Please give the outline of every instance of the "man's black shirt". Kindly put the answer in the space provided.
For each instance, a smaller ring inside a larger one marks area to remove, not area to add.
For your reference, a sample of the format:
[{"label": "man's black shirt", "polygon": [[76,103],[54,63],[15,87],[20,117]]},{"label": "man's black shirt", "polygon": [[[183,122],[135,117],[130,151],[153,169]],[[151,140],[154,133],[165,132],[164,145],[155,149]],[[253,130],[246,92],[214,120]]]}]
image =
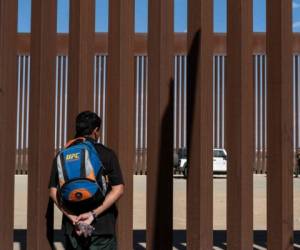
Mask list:
[{"label": "man's black shirt", "polygon": [[[103,175],[108,176],[109,186],[113,186],[117,185],[124,184],[122,175],[117,157],[114,152],[110,149],[101,144],[95,143],[92,139],[88,139],[94,142],[95,147],[99,154],[103,165],[104,164]],[[98,235],[111,235],[115,234],[115,223],[117,215],[117,210],[115,205],[113,205],[101,214],[94,220],[92,224],[95,228],[94,233]],[[53,187],[57,189],[59,184],[58,179],[58,172],[57,168],[56,159],[54,159],[52,169],[51,175],[50,177],[49,188]],[[71,234],[73,231],[73,226],[69,219],[65,216],[63,216],[63,220],[62,222],[63,228],[66,234]]]}]

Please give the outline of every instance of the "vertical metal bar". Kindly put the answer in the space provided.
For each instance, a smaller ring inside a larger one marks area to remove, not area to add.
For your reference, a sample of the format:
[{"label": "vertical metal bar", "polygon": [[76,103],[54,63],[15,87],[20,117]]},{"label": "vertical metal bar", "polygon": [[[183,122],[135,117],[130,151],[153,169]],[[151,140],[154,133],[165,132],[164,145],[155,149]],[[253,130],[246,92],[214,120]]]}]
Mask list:
[{"label": "vertical metal bar", "polygon": [[62,96],[61,109],[62,113],[61,126],[61,137],[62,147],[63,147],[65,143],[64,140],[64,134],[65,128],[64,124],[65,118],[64,120],[65,114],[65,101],[66,103],[65,94],[65,85],[66,87],[65,78],[66,74],[65,61],[65,56],[62,57],[61,66],[62,73],[61,76],[62,76],[61,83],[61,92]]},{"label": "vertical metal bar", "polygon": [[147,162],[147,189],[152,191],[147,193],[147,249],[172,249],[173,201],[173,114],[173,90],[174,86],[173,73],[173,0],[150,0],[148,7],[149,12],[148,19],[148,73],[149,80],[148,93],[148,97],[150,102],[148,108],[148,139]]},{"label": "vertical metal bar", "polygon": [[296,84],[297,78],[296,74],[297,70],[297,57],[298,56],[294,55],[293,62],[293,146],[294,152],[296,152],[297,144],[297,111],[296,107],[297,103],[297,92]]},{"label": "vertical metal bar", "polygon": [[[142,135],[142,128],[141,124],[142,122],[141,115],[143,111],[142,110],[141,105],[142,107],[141,97],[142,79],[142,72],[141,74],[142,66],[143,56],[140,56],[139,59],[139,67],[138,71],[139,77],[139,91],[138,95],[139,101],[139,105],[138,109],[139,111],[138,130],[139,141],[138,146],[141,151],[140,152],[144,151],[143,150],[143,146],[140,139]],[[140,157],[140,162],[142,170],[144,170],[143,159],[143,155],[141,152]]]},{"label": "vertical metal bar", "polygon": [[[98,112],[102,118],[103,119],[102,111],[103,105],[102,106],[103,98],[103,84],[104,86],[103,79],[103,66],[104,56],[102,55],[98,55],[97,59],[98,63],[98,71],[97,78],[98,96]],[[103,138],[101,138],[100,137],[101,143]],[[100,128],[103,129],[103,128],[104,127]]]},{"label": "vertical metal bar", "polygon": [[148,88],[149,90],[148,81],[148,72],[149,66],[148,61],[148,57],[144,55],[144,58],[146,62],[146,70],[145,74],[146,78],[146,85],[145,89],[146,93],[146,100],[145,117],[146,120],[145,125],[145,145],[143,145],[143,159],[144,173],[146,173],[147,163],[147,156],[148,138]]},{"label": "vertical metal bar", "polygon": [[298,119],[299,115],[298,110],[298,77],[300,72],[296,71],[299,69],[298,66],[298,57],[299,56],[295,55],[295,66],[294,71],[295,69],[295,77],[294,90],[293,94],[294,93],[295,104],[294,110],[295,108],[295,122],[294,120],[295,125],[293,126],[295,126],[294,130],[295,132],[294,137],[295,135],[295,148],[298,148],[298,136],[299,132],[298,127]]},{"label": "vertical metal bar", "polygon": [[97,74],[98,76],[97,80],[98,96],[97,94],[98,102],[98,106],[97,104],[98,109],[97,110],[100,115],[101,115],[101,100],[103,99],[102,90],[103,83],[102,80],[102,57],[104,56],[99,56],[98,54],[97,59],[97,66],[98,74]]},{"label": "vertical metal bar", "polygon": [[97,113],[96,107],[97,93],[97,55],[94,55],[93,70],[94,77],[93,78],[93,111]]},{"label": "vertical metal bar", "polygon": [[22,61],[23,61],[22,76],[22,96],[21,98],[22,102],[21,121],[21,126],[22,130],[21,131],[21,148],[23,152],[24,150],[24,144],[25,124],[24,120],[25,114],[25,100],[26,82],[26,76],[25,78],[26,72],[26,65],[25,56],[23,56]]},{"label": "vertical metal bar", "polygon": [[[104,97],[103,90],[103,84],[102,80],[103,70],[102,72],[103,65],[102,67],[103,56],[98,56],[98,80],[97,84],[98,90],[98,111],[100,115],[102,115],[101,108],[101,101]],[[103,132],[102,130],[102,134],[103,136]],[[102,138],[101,139],[102,141]]]},{"label": "vertical metal bar", "polygon": [[103,104],[102,109],[103,127],[102,132],[103,130],[103,141],[102,141],[105,145],[106,141],[106,133],[107,135],[106,128],[106,99],[107,93],[106,89],[107,85],[107,81],[106,76],[107,72],[106,67],[107,69],[107,54],[103,59],[103,83],[102,81],[103,90],[102,95],[103,99],[102,104]]},{"label": "vertical metal bar", "polygon": [[135,62],[135,104],[135,173],[139,173],[140,169],[140,154],[138,142],[139,130],[138,124],[140,123],[138,122],[139,116],[139,69],[138,71],[139,65],[139,56],[137,55],[134,60]]},{"label": "vertical metal bar", "polygon": [[57,67],[57,101],[58,99],[57,104],[57,125],[56,123],[57,131],[57,149],[61,148],[60,147],[59,139],[60,133],[59,127],[60,117],[60,79],[61,71],[60,66],[61,56],[58,56]]},{"label": "vertical metal bar", "polygon": [[[94,78],[95,90],[94,96],[95,94],[94,107],[94,111],[99,114],[100,117],[102,117],[100,110],[101,102],[101,89],[100,85],[101,69],[100,55],[98,54],[96,54],[95,57],[95,73]],[[101,137],[100,140],[101,142]]]},{"label": "vertical metal bar", "polygon": [[297,136],[298,134],[297,139],[297,147],[300,147],[300,57],[298,54],[297,58],[298,56],[297,65],[298,65],[297,70],[298,74],[297,85],[297,112],[298,110],[297,115]]},{"label": "vertical metal bar", "polygon": [[221,128],[221,147],[224,148],[225,148],[225,92],[226,94],[225,85],[225,57],[226,56],[222,55],[222,96],[222,101],[221,103],[222,107],[222,111]]},{"label": "vertical metal bar", "polygon": [[62,139],[63,123],[63,102],[64,98],[63,93],[63,89],[64,85],[63,82],[64,74],[63,76],[64,71],[63,64],[63,55],[60,59],[60,82],[59,80],[60,92],[59,90],[60,94],[59,111],[60,115],[59,120],[59,148],[61,149],[63,145]]},{"label": "vertical metal bar", "polygon": [[185,56],[181,55],[181,64],[180,68],[181,72],[181,104],[181,148],[185,147],[184,146],[184,57]]},{"label": "vertical metal bar", "polygon": [[216,137],[216,105],[216,96],[215,92],[216,88],[216,66],[215,68],[216,62],[216,55],[213,55],[213,66],[212,64],[213,70],[213,78],[212,82],[213,88],[213,120],[213,149],[216,145],[216,141],[215,143]]},{"label": "vertical metal bar", "polygon": [[0,242],[2,249],[13,249],[13,232],[14,200],[14,183],[16,143],[16,118],[15,113],[17,109],[17,70],[16,52],[17,0],[2,0],[0,3],[0,64],[1,64],[0,71],[0,134],[1,141],[0,148],[0,202],[0,214],[2,221],[0,224]]},{"label": "vertical metal bar", "polygon": [[258,69],[258,55],[255,55],[254,58],[254,76],[255,92],[254,97],[255,95],[255,158],[256,166],[255,164],[256,170],[257,171],[259,171],[258,164],[258,73],[257,75]]},{"label": "vertical metal bar", "polygon": [[212,83],[212,78],[213,52],[212,48],[213,18],[213,6],[212,1],[198,0],[190,0],[188,8],[188,89],[188,108],[187,124],[189,168],[187,183],[187,249],[199,249],[203,250],[212,249],[213,209],[213,174],[212,170],[213,136],[212,126],[213,122],[212,109],[213,92]]},{"label": "vertical metal bar", "polygon": [[299,149],[300,145],[300,98],[299,94],[300,86],[300,55],[297,55],[298,60],[297,61],[297,66],[298,64],[297,70],[298,74],[297,83],[297,99],[298,115],[297,124],[298,124],[297,128],[298,132],[297,143],[298,141],[297,146]]},{"label": "vertical metal bar", "polygon": [[177,151],[177,118],[178,110],[177,99],[178,85],[177,68],[177,61],[178,56],[176,55],[175,54],[174,61],[174,119],[174,139],[174,146],[173,146]]},{"label": "vertical metal bar", "polygon": [[182,58],[181,56],[177,56],[179,57],[178,72],[179,70],[179,98],[178,102],[179,104],[178,111],[179,129],[178,133],[179,135],[178,140],[179,148],[183,147],[182,146]]},{"label": "vertical metal bar", "polygon": [[220,81],[220,55],[218,55],[217,58],[217,78],[216,95],[217,93],[216,98],[217,118],[216,122],[217,132],[217,148],[220,148]]},{"label": "vertical metal bar", "polygon": [[[143,77],[141,72],[142,70],[142,66],[143,56],[140,56],[139,59],[139,71],[138,69],[139,75],[139,98],[139,125],[138,123],[139,129],[139,147],[141,150],[140,152],[144,151],[143,150],[143,146],[140,139],[142,136],[142,127],[141,125],[142,121],[141,117],[142,111],[143,113],[141,106],[142,108],[141,95],[142,81],[142,77]],[[143,159],[143,154],[140,154],[141,158],[140,157],[141,161],[140,161],[142,169],[144,170]]]},{"label": "vertical metal bar", "polygon": [[65,83],[64,87],[65,87],[64,91],[65,95],[64,96],[65,102],[64,123],[64,143],[66,143],[67,139],[67,132],[68,128],[67,126],[68,114],[67,110],[68,112],[68,56],[64,56],[65,58],[65,71]]},{"label": "vertical metal bar", "polygon": [[25,162],[27,166],[28,164],[28,159],[29,135],[29,124],[30,110],[29,106],[30,100],[30,61],[30,56],[27,56],[27,85],[26,96],[27,94],[26,100],[27,98],[26,105],[26,129],[25,133],[26,137],[25,144]]},{"label": "vertical metal bar", "polygon": [[136,131],[136,149],[139,149],[139,115],[140,117],[139,107],[140,103],[139,100],[140,94],[139,96],[140,89],[139,82],[140,84],[139,77],[139,56],[137,56],[136,59]]},{"label": "vertical metal bar", "polygon": [[68,138],[72,138],[75,134],[74,127],[75,118],[79,112],[86,110],[93,110],[93,71],[95,35],[95,0],[72,0],[70,3],[70,23],[69,46],[69,68],[68,95],[73,98],[68,98]]},{"label": "vertical metal bar", "polygon": [[54,146],[55,150],[58,150],[58,142],[57,138],[58,132],[58,100],[58,71],[59,67],[58,66],[59,60],[59,56],[56,56],[56,67],[55,88],[55,116],[54,114],[55,120],[55,129],[54,136],[55,134],[54,141]]},{"label": "vertical metal bar", "polygon": [[141,132],[140,139],[140,144],[142,148],[144,144],[144,114],[145,116],[144,109],[144,100],[145,102],[144,93],[145,81],[144,69],[144,65],[145,59],[142,55],[141,60],[142,58],[141,67],[141,89],[140,93],[141,103],[141,114],[140,112],[141,120],[140,128]]},{"label": "vertical metal bar", "polygon": [[25,167],[24,160],[24,148],[23,144],[24,130],[24,91],[25,85],[24,81],[25,77],[24,75],[25,69],[24,56],[25,58],[24,54],[21,59],[21,74],[20,93],[20,165],[22,169]]},{"label": "vertical metal bar", "polygon": [[59,61],[59,73],[58,90],[58,106],[59,104],[58,111],[58,144],[58,148],[61,149],[61,127],[62,113],[61,108],[62,110],[62,81],[61,83],[62,75],[62,56],[60,56]]},{"label": "vertical metal bar", "polygon": [[253,150],[254,115],[253,76],[252,39],[252,0],[229,0],[227,3],[228,8],[227,17],[228,22],[227,43],[226,80],[226,141],[228,152],[227,185],[227,239],[228,249],[237,250],[253,249],[253,168],[252,170],[254,157]]},{"label": "vertical metal bar", "polygon": [[109,112],[107,112],[107,144],[117,153],[121,165],[126,186],[126,191],[124,195],[118,202],[119,214],[117,225],[117,234],[119,248],[126,249],[133,249],[133,237],[132,233],[133,221],[133,176],[134,150],[134,58],[134,0],[129,0],[125,1],[119,0],[111,0],[109,3],[109,24],[108,45],[109,58],[108,63],[107,108],[109,108]]},{"label": "vertical metal bar", "polygon": [[98,85],[99,81],[99,59],[98,61],[99,56],[100,55],[96,54],[94,56],[94,77],[93,81],[94,87],[94,108],[93,110],[101,116],[101,114],[99,112],[99,83]]},{"label": "vertical metal bar", "polygon": [[[144,97],[145,81],[144,83],[145,76],[145,72],[144,68],[145,64],[145,55],[141,56],[141,60],[140,77],[141,84],[140,103],[141,104],[140,109],[140,139],[146,137],[144,127],[145,129],[144,122],[144,118],[146,114],[144,112]],[[145,160],[144,153],[144,148],[145,150],[144,143],[144,139],[140,141],[141,154],[141,158],[142,174],[145,170],[146,172],[146,167],[144,163],[145,163],[144,158]]]},{"label": "vertical metal bar", "polygon": [[264,114],[263,118],[264,124],[263,128],[264,134],[263,132],[264,138],[263,137],[264,144],[263,148],[264,146],[263,164],[263,169],[264,173],[268,170],[266,169],[267,157],[267,77],[266,79],[267,71],[267,60],[266,55],[263,55],[264,62],[263,73],[264,73],[263,78],[263,87],[264,97],[263,95],[264,111],[263,109]]},{"label": "vertical metal bar", "polygon": [[[296,65],[297,67],[296,60],[296,56],[293,56],[293,80],[292,84],[293,102],[292,109],[293,107],[293,153],[297,153],[296,150],[296,73]],[[295,166],[295,164],[292,165]]]},{"label": "vertical metal bar", "polygon": [[[96,95],[95,104],[95,112],[97,113],[102,117],[100,106],[101,106],[101,83],[100,85],[101,79],[101,62],[100,58],[101,58],[99,54],[98,54],[96,55],[95,56],[95,68],[96,72],[94,82],[95,80],[95,97]],[[100,138],[100,142],[101,140],[103,138]]]},{"label": "vertical metal bar", "polygon": [[[295,145],[294,143],[295,149],[297,149],[299,148],[298,137],[299,133],[298,126],[298,116],[299,118],[298,104],[299,100],[298,95],[298,89],[300,77],[299,78],[300,72],[299,57],[296,53],[295,58],[295,69],[294,67],[295,74],[294,91],[295,107],[294,106],[295,112],[295,121],[294,128],[295,134],[294,132],[295,141]],[[297,152],[297,150],[294,151]]]},{"label": "vertical metal bar", "polygon": [[20,156],[21,152],[20,147],[20,132],[21,128],[20,123],[20,101],[21,83],[21,55],[18,55],[18,70],[17,91],[17,109],[16,122],[17,120],[16,129],[16,167],[16,171],[19,172],[20,170],[21,165],[20,164]]},{"label": "vertical metal bar", "polygon": [[16,118],[17,122],[16,127],[16,140],[17,158],[17,165],[18,167],[19,160],[20,138],[19,139],[20,129],[20,101],[21,77],[21,55],[18,55],[18,71],[17,90],[17,113]]},{"label": "vertical metal bar", "polygon": [[187,146],[187,56],[184,56],[184,117],[183,115],[184,122],[184,126],[183,130],[184,134],[184,148],[188,147]]},{"label": "vertical metal bar", "polygon": [[258,125],[258,159],[259,167],[261,171],[263,170],[261,152],[262,146],[260,142],[261,142],[261,138],[262,134],[260,123],[261,125],[261,108],[262,104],[261,99],[261,83],[260,78],[261,74],[260,69],[261,69],[260,64],[260,59],[261,55],[257,55],[257,74],[258,98],[258,116],[257,114],[258,120],[257,119]]},{"label": "vertical metal bar", "polygon": [[[28,208],[27,219],[28,223],[27,236],[27,249],[35,250],[44,249],[52,249],[52,237],[51,233],[53,228],[53,204],[49,206],[49,197],[48,184],[45,180],[49,179],[54,152],[54,113],[55,87],[56,49],[55,45],[56,41],[56,1],[50,0],[32,0],[32,23],[31,30],[32,34],[31,41],[31,65],[30,80],[31,84],[29,129],[30,133],[29,142],[28,179]],[[47,215],[45,220],[45,212],[48,211]]]},{"label": "vertical metal bar", "polygon": [[298,87],[300,70],[299,65],[298,58],[298,54],[294,55],[295,60],[294,61],[294,87],[293,91],[294,97],[294,138],[294,146],[296,150],[298,147],[298,132],[299,134],[298,127]]},{"label": "vertical metal bar", "polygon": [[[295,141],[294,146],[296,150],[298,147],[298,93],[298,75],[299,75],[297,71],[298,69],[298,57],[299,56],[295,55],[295,69],[294,67],[295,74],[294,91],[293,89],[294,99],[294,138]],[[297,76],[296,74],[297,72]]]},{"label": "vertical metal bar", "polygon": [[27,56],[24,56],[24,73],[25,71],[24,77],[24,81],[23,98],[24,111],[23,122],[24,127],[23,136],[23,140],[24,156],[24,160],[26,163],[26,140],[27,122],[27,111],[28,113],[27,106],[27,92],[28,80],[27,82],[28,74],[28,65]]},{"label": "vertical metal bar", "polygon": [[180,75],[179,77],[180,71],[180,57],[179,55],[176,64],[177,70],[176,75],[177,73],[177,97],[177,122],[176,120],[177,126],[177,146],[179,150],[181,142],[180,139],[181,131],[180,124],[181,120],[180,119],[180,100],[181,90]]},{"label": "vertical metal bar", "polygon": [[146,153],[147,131],[147,94],[148,79],[147,76],[147,56],[143,55],[144,65],[144,102],[144,110],[143,108],[144,118],[143,135],[143,146],[142,144],[143,151],[142,149],[143,155],[143,164],[145,171],[147,167],[146,164]]},{"label": "vertical metal bar", "polygon": [[267,177],[267,217],[268,239],[268,249],[276,250],[283,249],[289,250],[293,249],[293,180],[292,161],[293,157],[292,148],[292,1],[280,0],[267,0],[267,47],[268,95],[267,100],[268,129],[267,142],[268,146]]},{"label": "vertical metal bar", "polygon": [[261,123],[262,102],[262,94],[261,89],[262,91],[261,84],[261,59],[260,61],[261,55],[258,55],[257,68],[257,72],[258,76],[257,81],[258,79],[258,147],[259,149],[258,154],[259,164],[261,171],[263,171],[262,158],[262,147],[261,140],[262,136]]},{"label": "vertical metal bar", "polygon": [[[174,101],[176,98],[176,108],[174,105],[174,113],[176,109],[176,144],[179,149],[180,147],[179,141],[180,133],[180,120],[179,116],[180,110],[180,82],[179,73],[180,69],[179,66],[180,56],[178,55],[176,55],[176,59],[174,63],[175,71],[174,76],[175,74],[174,81],[174,90],[176,87],[176,96],[174,96]],[[176,79],[176,83],[175,85],[175,81]]]},{"label": "vertical metal bar", "polygon": [[260,77],[259,81],[260,83],[260,105],[261,103],[260,110],[260,128],[261,134],[260,132],[261,137],[260,137],[261,155],[261,159],[262,165],[263,167],[264,157],[264,146],[263,142],[264,134],[264,90],[263,73],[263,55],[260,55],[260,65],[259,63],[260,69],[259,68]]}]

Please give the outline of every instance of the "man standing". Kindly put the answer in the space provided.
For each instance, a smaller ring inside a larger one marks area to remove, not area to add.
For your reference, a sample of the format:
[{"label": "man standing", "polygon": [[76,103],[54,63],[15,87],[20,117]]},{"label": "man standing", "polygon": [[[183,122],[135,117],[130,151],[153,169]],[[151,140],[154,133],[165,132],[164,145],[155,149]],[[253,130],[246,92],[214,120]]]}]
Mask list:
[{"label": "man standing", "polygon": [[[118,160],[115,154],[112,150],[97,142],[100,136],[101,119],[96,113],[89,111],[79,113],[76,119],[76,133],[75,138],[83,138],[93,143],[95,148],[97,151],[104,167],[102,174],[108,182],[108,191],[102,204],[100,204],[97,208],[79,215],[73,214],[62,206],[57,198],[59,187],[59,179],[58,175],[57,162],[56,158],[54,159],[52,169],[49,186],[50,196],[63,214],[63,219],[62,223],[65,234],[65,246],[67,250],[81,250],[85,249],[94,250],[115,250],[117,247],[115,232],[115,224],[117,216],[117,211],[115,203],[122,195],[124,191],[124,184]],[[78,227],[79,224],[90,225],[94,230],[91,236],[86,237]],[[98,184],[102,183],[101,179]]]}]

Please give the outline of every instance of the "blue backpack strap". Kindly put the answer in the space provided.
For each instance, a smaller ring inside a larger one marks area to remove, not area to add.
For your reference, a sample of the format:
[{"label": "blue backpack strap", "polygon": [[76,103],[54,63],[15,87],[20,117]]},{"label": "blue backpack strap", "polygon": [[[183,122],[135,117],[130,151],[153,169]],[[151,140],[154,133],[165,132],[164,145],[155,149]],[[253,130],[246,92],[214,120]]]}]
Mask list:
[{"label": "blue backpack strap", "polygon": [[62,151],[59,155],[61,163],[63,177],[64,177],[65,182],[67,182],[69,179],[67,172],[65,168],[65,161]]},{"label": "blue backpack strap", "polygon": [[86,140],[81,143],[85,144],[92,152],[96,154],[98,158],[102,165],[102,162],[100,158],[100,156],[98,152],[95,147],[95,145],[91,142],[87,140]]},{"label": "blue backpack strap", "polygon": [[[104,166],[101,160],[101,158],[98,152],[95,147],[95,144],[87,139],[82,142],[82,143],[88,147],[88,149],[90,149],[93,153],[94,154],[95,154],[98,159],[100,163],[99,170],[98,172],[95,171],[95,172],[97,179],[99,179],[103,169],[104,169]],[[95,170],[97,169],[93,169]]]},{"label": "blue backpack strap", "polygon": [[86,178],[86,174],[85,163],[85,150],[83,149],[81,149],[81,155],[80,153],[81,157],[80,170],[80,177],[82,178]]}]

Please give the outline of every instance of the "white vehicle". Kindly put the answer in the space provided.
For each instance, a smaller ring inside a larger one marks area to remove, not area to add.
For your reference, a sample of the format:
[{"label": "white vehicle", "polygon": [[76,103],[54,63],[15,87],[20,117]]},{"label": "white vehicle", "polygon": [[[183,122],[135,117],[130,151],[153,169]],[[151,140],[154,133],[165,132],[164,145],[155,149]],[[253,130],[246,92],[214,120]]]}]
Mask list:
[{"label": "white vehicle", "polygon": [[[213,151],[213,170],[214,174],[226,174],[227,170],[227,153],[225,149],[221,148],[214,148]],[[174,167],[180,172],[183,173],[184,177],[187,177],[188,167],[186,148],[183,148],[179,150],[177,157],[176,163]]]},{"label": "white vehicle", "polygon": [[180,160],[179,158],[179,162],[178,167],[179,169],[183,174],[186,179],[187,175],[187,158],[181,158]]},{"label": "white vehicle", "polygon": [[216,148],[214,149],[213,150],[213,172],[216,173],[226,173],[227,171],[227,153],[225,149],[220,148]]}]

